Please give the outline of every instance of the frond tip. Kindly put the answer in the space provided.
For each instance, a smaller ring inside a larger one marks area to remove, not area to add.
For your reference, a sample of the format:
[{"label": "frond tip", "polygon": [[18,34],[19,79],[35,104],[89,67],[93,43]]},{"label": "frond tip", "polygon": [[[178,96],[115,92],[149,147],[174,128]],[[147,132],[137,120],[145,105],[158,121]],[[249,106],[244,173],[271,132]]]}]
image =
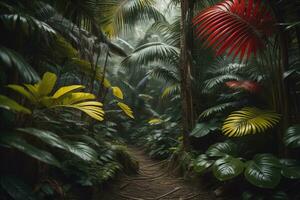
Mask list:
[{"label": "frond tip", "polygon": [[253,107],[246,107],[241,110],[237,111],[235,111],[228,116],[223,125],[222,130],[223,134],[228,136],[231,137],[238,137],[247,135],[251,134],[255,134],[263,132],[277,124],[280,118],[280,115],[272,111],[263,110]]},{"label": "frond tip", "polygon": [[206,46],[214,48],[217,52],[215,54],[220,55],[227,52],[227,56],[233,55],[233,59],[240,54],[240,60],[243,60],[246,54],[247,60],[252,53],[256,55],[257,50],[264,48],[264,37],[272,35],[274,24],[274,20],[272,14],[262,2],[261,0],[226,0],[201,12],[193,19],[193,23],[196,28],[196,34],[197,36],[206,40]]}]

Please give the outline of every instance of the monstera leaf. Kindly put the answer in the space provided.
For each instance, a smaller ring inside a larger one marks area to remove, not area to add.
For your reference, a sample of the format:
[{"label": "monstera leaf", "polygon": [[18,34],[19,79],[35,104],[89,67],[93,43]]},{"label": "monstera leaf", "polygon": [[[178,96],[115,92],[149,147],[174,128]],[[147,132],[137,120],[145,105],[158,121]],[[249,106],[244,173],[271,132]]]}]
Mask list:
[{"label": "monstera leaf", "polygon": [[300,179],[300,162],[298,160],[286,159],[281,159],[280,162],[282,165],[282,167],[281,174],[285,177],[292,179]]},{"label": "monstera leaf", "polygon": [[214,121],[212,121],[208,122],[198,123],[191,133],[190,135],[198,138],[203,137],[219,129],[219,125],[218,123]]},{"label": "monstera leaf", "polygon": [[202,173],[207,169],[211,167],[214,164],[215,160],[211,160],[206,154],[202,154],[198,156],[193,162],[193,167],[196,172],[201,174]]},{"label": "monstera leaf", "polygon": [[246,179],[252,184],[258,187],[265,188],[275,188],[279,183],[281,179],[281,165],[278,159],[272,155],[270,154],[257,154],[254,158],[253,160],[247,162],[246,164],[247,166],[244,173]]},{"label": "monstera leaf", "polygon": [[206,156],[207,155],[211,157],[221,157],[225,156],[230,155],[235,157],[238,156],[239,152],[239,148],[237,144],[233,143],[233,142],[228,140],[228,141],[223,142],[221,143],[217,143],[210,146],[206,152]]},{"label": "monstera leaf", "polygon": [[219,180],[221,181],[225,181],[233,178],[237,176],[243,172],[244,168],[244,164],[240,159],[232,157],[233,156],[227,156],[216,160],[216,161],[212,167],[214,176]]},{"label": "monstera leaf", "polygon": [[231,137],[236,137],[259,133],[263,132],[277,124],[280,118],[279,114],[276,113],[272,111],[263,110],[253,107],[246,107],[241,110],[237,111],[236,111],[230,114],[225,121],[223,125],[222,130],[223,134],[228,136]]},{"label": "monstera leaf", "polygon": [[246,0],[226,0],[201,12],[193,19],[193,23],[196,28],[196,35],[206,41],[205,45],[215,49],[217,56],[227,52],[227,55],[233,55],[234,58],[239,55],[240,59],[249,58],[251,54],[256,55],[256,52],[264,47],[265,39],[263,39],[272,34],[274,25],[274,21],[270,11],[262,1]]},{"label": "monstera leaf", "polygon": [[286,131],[284,135],[284,139],[283,139],[286,146],[293,148],[297,148],[300,147],[300,125],[295,125],[290,127],[289,127]]}]

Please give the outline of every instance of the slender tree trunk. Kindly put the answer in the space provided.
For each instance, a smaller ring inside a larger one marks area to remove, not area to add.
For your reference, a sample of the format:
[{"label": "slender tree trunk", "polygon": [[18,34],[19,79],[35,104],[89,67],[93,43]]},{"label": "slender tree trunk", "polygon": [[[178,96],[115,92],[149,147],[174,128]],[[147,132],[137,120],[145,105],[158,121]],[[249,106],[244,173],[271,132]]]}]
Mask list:
[{"label": "slender tree trunk", "polygon": [[[277,135],[278,145],[278,151],[279,155],[283,156],[287,153],[283,143],[283,133],[287,128],[289,124],[290,119],[289,110],[289,89],[286,84],[283,78],[284,71],[288,68],[289,62],[289,54],[288,50],[289,46],[289,42],[288,38],[289,36],[288,32],[283,29],[285,28],[280,26],[278,29],[278,34],[279,52],[278,65],[276,71],[274,72],[274,76],[277,76],[275,84],[274,82],[273,85],[278,88],[273,88],[274,92],[277,94],[277,98],[276,98],[274,103],[276,111],[280,113],[282,116],[281,122],[278,131]],[[285,14],[284,10],[281,10],[279,6],[273,3],[271,3],[272,8],[274,12],[276,21],[278,23],[285,23],[285,17],[284,19]]]},{"label": "slender tree trunk", "polygon": [[181,86],[181,92],[182,114],[182,123],[183,145],[183,149],[188,152],[190,149],[189,133],[191,130],[193,123],[193,108],[192,99],[190,71],[191,63],[191,57],[189,53],[189,49],[188,40],[190,20],[189,13],[189,0],[181,0],[181,47],[180,62]]}]

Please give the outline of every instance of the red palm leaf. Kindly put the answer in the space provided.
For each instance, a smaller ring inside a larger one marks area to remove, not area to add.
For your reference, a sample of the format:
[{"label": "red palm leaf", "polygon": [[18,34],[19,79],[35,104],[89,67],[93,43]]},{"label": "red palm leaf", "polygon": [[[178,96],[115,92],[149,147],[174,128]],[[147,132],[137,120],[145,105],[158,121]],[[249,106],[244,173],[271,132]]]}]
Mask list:
[{"label": "red palm leaf", "polygon": [[261,90],[261,86],[257,83],[252,81],[228,81],[225,83],[227,87],[234,89],[243,89],[253,93],[256,93],[260,91]]},{"label": "red palm leaf", "polygon": [[215,48],[217,56],[227,52],[227,56],[233,55],[233,59],[239,55],[241,61],[246,57],[248,59],[252,54],[256,55],[256,52],[264,47],[264,38],[271,35],[274,29],[274,22],[272,14],[262,2],[261,0],[226,0],[221,3],[206,9],[198,14],[193,20],[193,24],[197,27],[195,31],[197,36],[206,40],[204,46]]}]

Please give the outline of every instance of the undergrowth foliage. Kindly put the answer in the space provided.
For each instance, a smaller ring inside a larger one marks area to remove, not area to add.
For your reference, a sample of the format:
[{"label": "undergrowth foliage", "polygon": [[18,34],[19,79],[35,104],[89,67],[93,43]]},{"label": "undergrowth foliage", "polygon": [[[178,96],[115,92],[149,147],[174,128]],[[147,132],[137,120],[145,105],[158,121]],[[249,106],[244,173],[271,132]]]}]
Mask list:
[{"label": "undergrowth foliage", "polygon": [[[121,175],[138,172],[138,161],[131,156],[127,144],[138,146],[153,159],[162,160],[169,172],[176,172],[188,179],[204,180],[205,187],[225,199],[299,199],[300,169],[299,149],[300,145],[299,105],[300,83],[299,53],[300,49],[299,22],[300,5],[298,1],[232,0],[218,0],[186,1],[170,0],[161,5],[161,1],[149,0],[90,0],[82,1],[60,0],[37,0],[28,2],[23,0],[2,0],[0,4],[0,25],[1,29],[0,46],[0,130],[0,199],[30,200],[59,199],[98,199],[97,195]],[[182,125],[188,118],[188,128]],[[179,10],[188,15],[181,17]],[[184,63],[186,68],[180,70]]]}]

